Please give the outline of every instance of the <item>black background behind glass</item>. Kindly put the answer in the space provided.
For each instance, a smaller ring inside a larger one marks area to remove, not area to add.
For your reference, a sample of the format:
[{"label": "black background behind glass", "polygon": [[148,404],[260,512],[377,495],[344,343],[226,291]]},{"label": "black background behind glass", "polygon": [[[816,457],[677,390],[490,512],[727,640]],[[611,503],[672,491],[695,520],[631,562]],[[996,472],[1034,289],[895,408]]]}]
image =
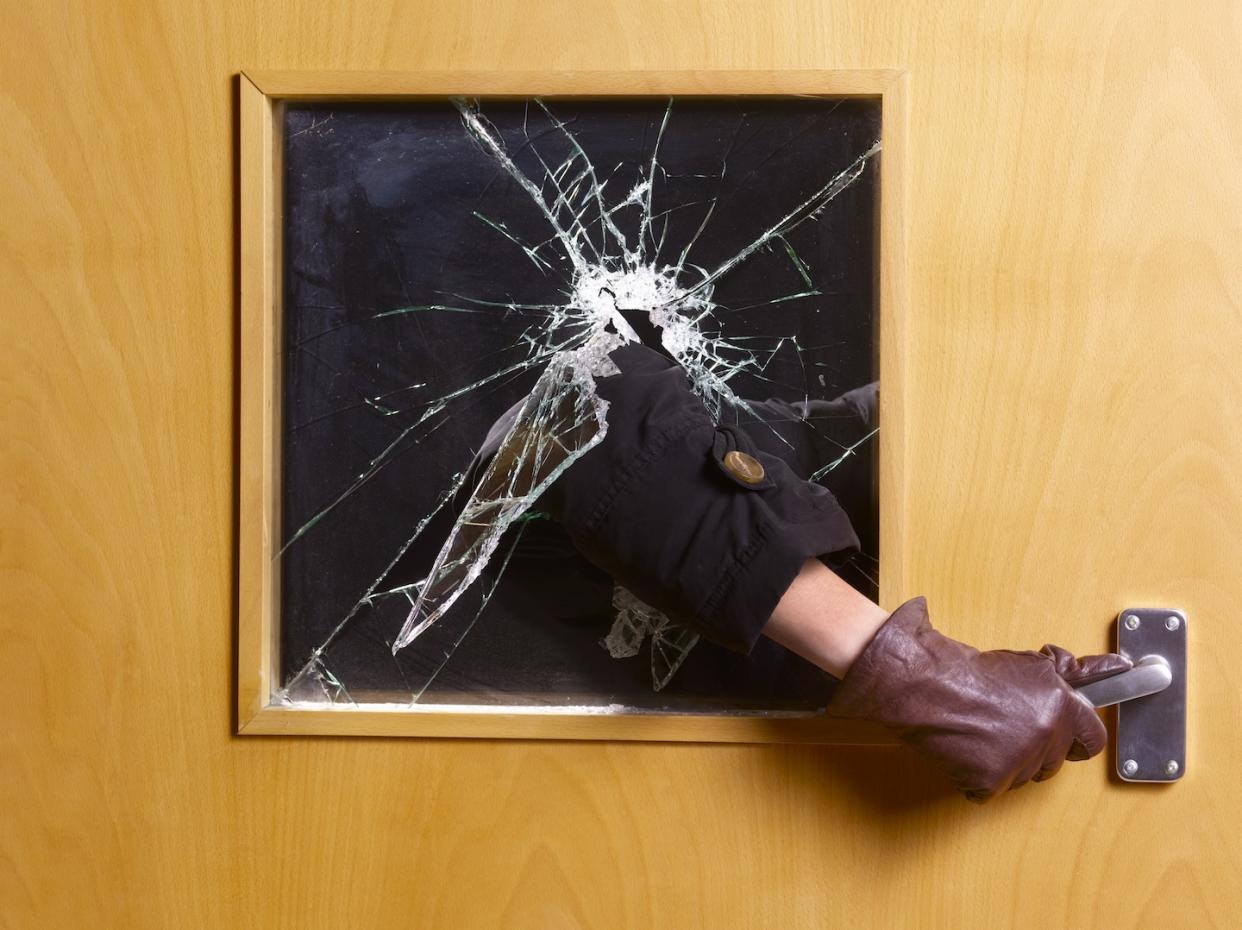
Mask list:
[{"label": "black background behind glass", "polygon": [[[531,320],[479,302],[562,303],[565,295],[513,244],[474,214],[498,221],[523,242],[544,242],[551,230],[528,194],[471,138],[451,103],[289,105],[284,124],[284,317],[282,539],[287,542],[426,412],[426,401],[477,381],[522,357],[513,344]],[[798,709],[821,706],[831,682],[822,673],[764,639],[749,658],[701,641],[664,692],[652,693],[647,656],[616,660],[597,644],[612,624],[611,583],[587,565],[523,558],[521,548],[481,617],[422,698],[424,702],[611,704],[684,710]],[[717,205],[689,260],[713,269],[812,194],[880,137],[879,100],[804,98],[676,99],[660,144],[654,211],[671,210],[664,261],[673,261],[700,224],[712,196]],[[282,682],[296,673],[385,570],[418,523],[470,461],[493,419],[531,389],[541,369],[532,368],[463,395],[450,404],[448,421],[420,441],[399,441],[386,465],[291,543],[280,558]],[[774,346],[781,337],[796,337],[802,351],[782,349],[767,372],[770,382],[740,376],[731,386],[744,397],[831,398],[874,379],[877,159],[856,183],[786,237],[822,295],[727,315],[725,332],[754,346]],[[548,100],[607,181],[609,203],[624,197],[648,162],[667,99],[585,100]],[[323,665],[354,699],[409,700],[410,650],[391,656],[392,621],[363,610],[344,625],[322,657]],[[570,149],[542,112],[523,101],[484,101],[482,108],[521,168],[539,180],[538,152],[553,167]],[[799,270],[780,247],[762,251],[717,282],[714,301],[727,307],[743,307],[807,289]],[[878,555],[873,439],[827,481],[847,508],[870,557]],[[388,576],[387,586],[425,574],[450,524],[441,518],[430,525]],[[432,304],[461,307],[475,312],[432,311],[378,316],[399,308]],[[871,561],[850,581],[871,594],[877,565]]]}]

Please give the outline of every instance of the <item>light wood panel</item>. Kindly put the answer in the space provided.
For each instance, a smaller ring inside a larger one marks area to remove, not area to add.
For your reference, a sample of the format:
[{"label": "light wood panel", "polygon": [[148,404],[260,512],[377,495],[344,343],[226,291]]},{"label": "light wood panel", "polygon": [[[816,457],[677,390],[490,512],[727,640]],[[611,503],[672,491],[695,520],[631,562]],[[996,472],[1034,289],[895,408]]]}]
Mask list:
[{"label": "light wood panel", "polygon": [[[1242,344],[1242,101],[1237,4],[803,2],[519,2],[6,4],[0,10],[0,294],[0,927],[363,927],[1232,926],[1239,907],[1242,693],[1236,671],[1242,586],[1242,425],[1237,347]],[[910,71],[909,194],[908,593],[927,593],[940,627],[984,646],[1102,648],[1109,619],[1125,604],[1176,603],[1192,619],[1190,776],[1171,789],[1118,786],[1098,759],[980,809],[951,798],[933,772],[897,749],[233,737],[237,404],[235,74],[245,66],[263,70],[902,69]]]}]

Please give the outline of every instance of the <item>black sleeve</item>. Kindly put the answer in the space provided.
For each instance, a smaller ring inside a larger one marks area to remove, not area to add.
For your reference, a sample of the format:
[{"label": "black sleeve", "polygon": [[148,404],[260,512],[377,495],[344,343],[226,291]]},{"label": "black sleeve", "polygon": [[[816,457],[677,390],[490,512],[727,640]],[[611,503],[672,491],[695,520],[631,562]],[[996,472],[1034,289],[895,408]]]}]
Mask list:
[{"label": "black sleeve", "polygon": [[[778,602],[808,557],[845,557],[860,544],[848,516],[828,489],[803,479],[783,457],[766,450],[746,424],[717,425],[689,386],[683,371],[660,354],[637,344],[616,350],[612,356],[622,373],[597,380],[597,393],[609,403],[605,439],[565,471],[540,502],[563,525],[577,550],[646,602],[709,639],[739,652],[749,652]],[[760,463],[760,480],[742,480],[729,465],[731,451]]]}]

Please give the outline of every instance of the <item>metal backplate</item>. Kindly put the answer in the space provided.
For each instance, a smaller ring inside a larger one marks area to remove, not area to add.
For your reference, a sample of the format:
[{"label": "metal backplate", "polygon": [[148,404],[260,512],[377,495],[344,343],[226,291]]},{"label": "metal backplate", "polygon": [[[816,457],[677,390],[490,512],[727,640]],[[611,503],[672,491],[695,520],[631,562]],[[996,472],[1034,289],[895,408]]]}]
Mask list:
[{"label": "metal backplate", "polygon": [[1186,772],[1185,732],[1187,679],[1187,621],[1183,611],[1161,608],[1134,608],[1123,611],[1118,618],[1118,652],[1137,663],[1147,656],[1156,655],[1166,660],[1172,671],[1172,683],[1161,692],[1117,704],[1116,770],[1121,779],[1133,782],[1171,782],[1179,780]]}]

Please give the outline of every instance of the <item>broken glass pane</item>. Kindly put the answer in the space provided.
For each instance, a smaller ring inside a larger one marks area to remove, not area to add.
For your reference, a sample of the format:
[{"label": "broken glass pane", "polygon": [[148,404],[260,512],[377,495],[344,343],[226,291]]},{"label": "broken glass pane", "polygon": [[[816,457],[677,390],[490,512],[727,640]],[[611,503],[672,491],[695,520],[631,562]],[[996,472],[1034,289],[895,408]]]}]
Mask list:
[{"label": "broken glass pane", "polygon": [[[715,419],[773,431],[806,475],[831,487],[851,515],[865,548],[840,573],[873,596],[876,578],[874,291],[879,114],[877,101],[814,98],[677,100],[549,100],[290,105],[285,118],[285,328],[281,696],[289,701],[580,706],[725,712],[811,710],[824,705],[831,684],[826,676],[765,640],[750,658],[731,655],[674,624],[580,558],[537,506],[540,493],[607,431],[607,404],[594,394],[594,379],[616,371],[606,353],[625,342],[645,341],[678,361]],[[497,452],[484,468],[473,460],[485,438]]]}]

